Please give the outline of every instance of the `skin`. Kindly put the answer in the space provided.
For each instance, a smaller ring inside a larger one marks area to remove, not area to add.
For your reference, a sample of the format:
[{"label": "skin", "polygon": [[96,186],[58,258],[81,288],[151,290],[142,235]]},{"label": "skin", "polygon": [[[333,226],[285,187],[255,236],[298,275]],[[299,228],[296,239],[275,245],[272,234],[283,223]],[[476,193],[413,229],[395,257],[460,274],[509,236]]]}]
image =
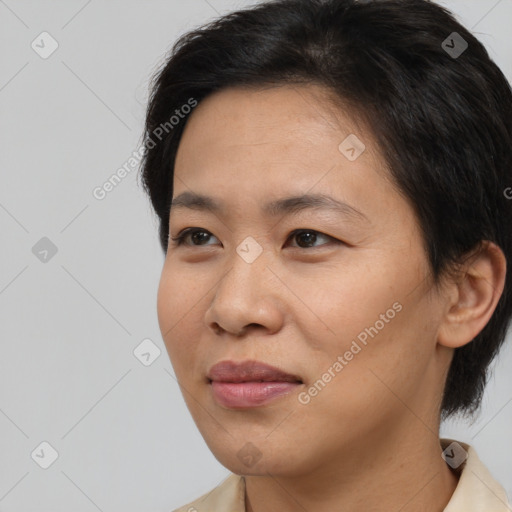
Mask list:
[{"label": "skin", "polygon": [[[175,162],[174,197],[187,190],[212,196],[226,202],[226,214],[180,209],[170,212],[170,232],[173,237],[189,226],[203,229],[203,241],[187,237],[185,246],[170,244],[162,272],[157,301],[160,330],[190,413],[215,458],[229,470],[246,477],[246,505],[249,512],[360,510],[435,511],[445,508],[457,484],[457,477],[442,459],[439,438],[439,409],[446,375],[455,348],[471,341],[490,319],[503,289],[506,262],[500,249],[490,243],[463,268],[458,279],[434,286],[419,228],[411,206],[393,185],[379,149],[369,132],[340,107],[335,107],[321,86],[284,86],[265,88],[229,88],[209,96],[196,107],[186,126]],[[300,376],[303,382],[297,390],[258,408],[231,409],[215,403],[206,376],[212,365],[223,360],[243,361],[251,358]],[[270,199],[313,192],[329,194],[360,210],[369,220],[364,222],[329,211],[304,211],[288,217],[266,218],[259,207]],[[299,402],[298,394],[308,390],[349,348],[360,332],[371,326],[398,301],[402,308],[307,405]],[[350,134],[356,134],[367,148],[354,162],[347,159],[337,147]],[[263,251],[253,263],[247,263],[235,250],[248,235],[259,243]],[[250,441],[262,455],[252,467],[246,467],[236,453]],[[298,228],[316,231],[317,241],[289,234]]]}]

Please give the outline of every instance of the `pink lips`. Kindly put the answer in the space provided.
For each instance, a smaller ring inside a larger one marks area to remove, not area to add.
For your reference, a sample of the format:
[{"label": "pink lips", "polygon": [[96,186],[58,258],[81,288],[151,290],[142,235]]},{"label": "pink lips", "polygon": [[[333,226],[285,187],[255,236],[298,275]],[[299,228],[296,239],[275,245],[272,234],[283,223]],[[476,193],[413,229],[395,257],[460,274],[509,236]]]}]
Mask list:
[{"label": "pink lips", "polygon": [[290,393],[303,383],[300,377],[282,371],[277,368],[255,361],[246,361],[239,363],[232,361],[222,361],[211,368],[207,376],[212,387],[213,396],[219,405],[232,408],[243,408],[260,406],[282,395]]}]

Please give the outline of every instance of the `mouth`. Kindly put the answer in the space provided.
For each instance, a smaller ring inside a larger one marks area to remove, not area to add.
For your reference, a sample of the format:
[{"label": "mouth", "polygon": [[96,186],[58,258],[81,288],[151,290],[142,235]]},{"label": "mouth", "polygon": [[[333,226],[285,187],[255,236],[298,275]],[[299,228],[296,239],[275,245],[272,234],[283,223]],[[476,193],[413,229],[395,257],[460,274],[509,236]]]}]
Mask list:
[{"label": "mouth", "polygon": [[246,408],[260,406],[283,395],[287,395],[303,385],[303,381],[299,376],[285,372],[275,367],[256,361],[246,361],[239,363],[231,361],[222,361],[211,368],[207,376],[207,382],[211,387],[214,400],[220,405],[229,408]]}]

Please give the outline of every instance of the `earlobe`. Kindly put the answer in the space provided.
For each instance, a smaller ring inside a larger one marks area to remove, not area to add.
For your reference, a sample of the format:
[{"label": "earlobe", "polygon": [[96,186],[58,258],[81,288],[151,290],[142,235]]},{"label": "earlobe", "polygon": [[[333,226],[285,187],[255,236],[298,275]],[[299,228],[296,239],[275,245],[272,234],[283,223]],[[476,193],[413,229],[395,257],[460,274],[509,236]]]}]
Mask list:
[{"label": "earlobe", "polygon": [[506,273],[506,259],[501,249],[495,243],[484,241],[480,250],[465,263],[461,272],[461,277],[455,282],[451,283],[451,291],[444,318],[438,334],[438,343],[446,347],[457,348],[467,344],[475,338],[485,327],[495,310],[504,288]]}]

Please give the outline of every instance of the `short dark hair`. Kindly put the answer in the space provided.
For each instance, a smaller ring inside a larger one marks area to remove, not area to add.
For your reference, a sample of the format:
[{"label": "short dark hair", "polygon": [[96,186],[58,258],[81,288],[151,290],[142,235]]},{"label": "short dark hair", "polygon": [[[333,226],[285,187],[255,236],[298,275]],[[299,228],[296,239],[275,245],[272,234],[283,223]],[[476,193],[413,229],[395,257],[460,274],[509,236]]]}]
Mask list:
[{"label": "short dark hair", "polygon": [[[509,84],[482,44],[444,8],[428,0],[271,0],[221,17],[180,37],[162,66],[153,76],[144,132],[144,154],[141,164],[142,182],[160,222],[159,232],[162,249],[166,252],[169,232],[169,207],[173,192],[174,161],[186,120],[169,127],[169,117],[192,99],[198,102],[217,90],[233,86],[255,86],[293,84],[314,84],[324,86],[343,102],[352,106],[373,134],[388,165],[395,186],[411,204],[420,226],[434,282],[439,283],[441,277],[486,240],[496,243],[502,250],[509,264],[512,259],[512,203],[505,192],[512,184],[512,91]],[[443,419],[455,413],[473,414],[480,406],[490,364],[504,341],[512,313],[511,266],[507,265],[505,287],[491,319],[471,343],[456,349],[447,377],[441,409]],[[459,56],[449,49],[465,49],[464,40],[468,47]]]}]

